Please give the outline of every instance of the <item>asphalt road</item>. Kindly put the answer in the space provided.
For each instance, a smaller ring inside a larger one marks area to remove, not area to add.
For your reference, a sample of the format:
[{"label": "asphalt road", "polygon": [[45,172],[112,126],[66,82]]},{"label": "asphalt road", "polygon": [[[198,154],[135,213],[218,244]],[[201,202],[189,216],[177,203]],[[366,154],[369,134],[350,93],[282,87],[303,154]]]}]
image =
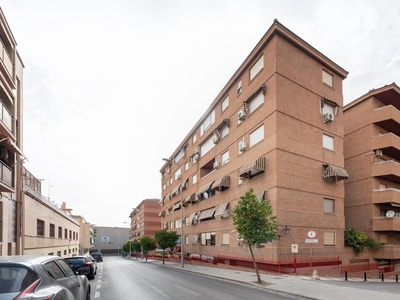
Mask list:
[{"label": "asphalt road", "polygon": [[92,299],[99,300],[118,300],[133,299],[138,300],[187,299],[216,299],[220,300],[249,299],[255,300],[262,299],[296,299],[289,296],[271,292],[267,290],[244,284],[219,279],[168,267],[139,260],[137,261],[115,256],[107,256],[102,263],[98,263],[98,273],[95,279],[90,281],[92,288]]}]

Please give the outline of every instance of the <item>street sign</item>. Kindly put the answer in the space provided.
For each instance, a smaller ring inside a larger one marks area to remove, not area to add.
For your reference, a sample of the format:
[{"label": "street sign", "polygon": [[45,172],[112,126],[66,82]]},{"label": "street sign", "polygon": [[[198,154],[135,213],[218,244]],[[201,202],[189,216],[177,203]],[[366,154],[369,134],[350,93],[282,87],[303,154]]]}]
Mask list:
[{"label": "street sign", "polygon": [[294,253],[298,253],[298,244],[292,244],[291,247],[291,252]]},{"label": "street sign", "polygon": [[316,238],[317,234],[315,231],[311,230],[307,232],[307,234],[308,238],[312,239]]},{"label": "street sign", "polygon": [[318,243],[318,239],[305,239],[305,243]]}]

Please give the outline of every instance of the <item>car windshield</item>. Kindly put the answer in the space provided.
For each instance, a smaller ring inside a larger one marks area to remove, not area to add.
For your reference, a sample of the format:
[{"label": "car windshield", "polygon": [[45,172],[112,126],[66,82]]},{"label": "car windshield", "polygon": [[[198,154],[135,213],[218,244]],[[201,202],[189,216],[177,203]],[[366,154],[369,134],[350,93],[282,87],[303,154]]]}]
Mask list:
[{"label": "car windshield", "polygon": [[66,259],[71,265],[75,266],[79,266],[85,263],[85,259],[83,258],[68,258]]},{"label": "car windshield", "polygon": [[0,266],[0,294],[9,293],[18,293],[24,290],[34,282],[38,279],[38,276],[34,273],[24,268],[20,267],[4,266]]}]

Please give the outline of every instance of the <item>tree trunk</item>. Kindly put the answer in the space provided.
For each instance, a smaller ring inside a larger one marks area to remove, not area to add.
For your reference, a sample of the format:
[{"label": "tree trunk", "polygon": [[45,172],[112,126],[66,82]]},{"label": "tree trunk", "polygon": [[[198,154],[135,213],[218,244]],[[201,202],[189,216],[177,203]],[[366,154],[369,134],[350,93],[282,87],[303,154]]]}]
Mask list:
[{"label": "tree trunk", "polygon": [[256,261],[255,260],[251,245],[249,244],[248,244],[250,251],[254,266],[257,277],[258,283],[261,284],[262,282],[260,277],[259,272]]},{"label": "tree trunk", "polygon": [[164,258],[165,254],[164,256],[165,249],[164,248],[162,253],[163,261],[163,266],[164,264]]}]

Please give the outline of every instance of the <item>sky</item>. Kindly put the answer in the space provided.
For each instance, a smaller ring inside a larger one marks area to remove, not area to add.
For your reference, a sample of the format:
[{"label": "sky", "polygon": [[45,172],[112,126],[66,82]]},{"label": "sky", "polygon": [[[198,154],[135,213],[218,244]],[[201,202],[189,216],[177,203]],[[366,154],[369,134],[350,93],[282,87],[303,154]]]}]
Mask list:
[{"label": "sky", "polygon": [[23,152],[30,160],[23,165],[37,178],[42,180],[42,193],[60,206],[63,201],[77,215],[98,226],[128,227],[130,212],[144,199],[161,197],[161,176],[159,172],[164,164],[163,157],[169,158],[206,110],[224,86],[276,19],[286,27],[350,73],[343,83],[344,105],[372,90],[397,81],[400,85],[400,1],[392,0],[371,1],[275,0],[210,0],[197,1],[181,0],[109,0],[2,0],[0,5],[17,42],[17,48],[24,63],[24,115]]}]

